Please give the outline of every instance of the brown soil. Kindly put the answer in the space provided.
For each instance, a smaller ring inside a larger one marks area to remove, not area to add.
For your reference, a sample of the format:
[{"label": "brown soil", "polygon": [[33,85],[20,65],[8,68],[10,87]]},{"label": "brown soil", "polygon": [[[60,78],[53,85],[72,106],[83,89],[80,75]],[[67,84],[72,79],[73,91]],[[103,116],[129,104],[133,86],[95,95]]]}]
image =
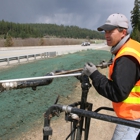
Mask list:
[{"label": "brown soil", "polygon": [[[110,140],[113,134],[114,129],[116,125],[116,124],[111,123],[94,119],[91,119],[91,122],[89,136],[89,140]],[[64,114],[63,112],[58,119],[51,121],[51,126],[53,130],[53,134],[50,140],[65,140],[65,139],[68,135],[70,132],[70,123],[65,121]],[[97,109],[97,108],[102,106],[111,107],[111,101],[99,95],[92,86],[89,91],[87,102],[93,103],[93,110]],[[42,140],[43,138],[42,130],[43,126],[43,120],[40,124],[40,120],[38,120],[37,126],[33,128],[29,131],[27,133],[23,133],[20,137],[17,137],[18,140]],[[75,89],[75,92],[70,95],[66,98],[64,99],[60,98],[59,103],[59,104],[63,104],[67,105],[76,101],[78,101],[80,100],[81,92],[81,84],[78,83]],[[104,111],[99,112],[102,113],[115,116],[114,115],[114,112]],[[103,69],[105,70],[100,70],[101,72],[106,74],[107,73],[107,69]],[[43,118],[44,117],[40,118],[43,119]]]}]

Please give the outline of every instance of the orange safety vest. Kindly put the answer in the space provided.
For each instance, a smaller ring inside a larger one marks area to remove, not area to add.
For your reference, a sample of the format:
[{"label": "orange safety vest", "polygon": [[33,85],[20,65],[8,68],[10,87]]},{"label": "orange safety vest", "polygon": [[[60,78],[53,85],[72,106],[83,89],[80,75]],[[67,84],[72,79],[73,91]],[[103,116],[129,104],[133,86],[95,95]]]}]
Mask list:
[{"label": "orange safety vest", "polygon": [[[140,119],[140,80],[139,80],[132,89],[128,97],[123,101],[118,103],[112,102],[114,110],[117,116],[121,118],[132,120]],[[110,64],[109,71],[109,76],[111,80],[111,76],[113,72],[114,62],[115,64],[116,59],[122,56],[127,55],[135,57],[138,61],[140,65],[140,43],[137,42],[131,39],[129,39],[122,47],[118,52],[114,59],[114,60],[112,64],[111,66]]]}]

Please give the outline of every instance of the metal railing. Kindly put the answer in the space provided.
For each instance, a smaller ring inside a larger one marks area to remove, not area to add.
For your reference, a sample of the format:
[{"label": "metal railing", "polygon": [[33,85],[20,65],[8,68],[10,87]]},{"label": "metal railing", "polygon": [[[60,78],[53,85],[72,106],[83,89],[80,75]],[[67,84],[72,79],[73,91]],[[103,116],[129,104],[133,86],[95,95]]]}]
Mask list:
[{"label": "metal railing", "polygon": [[55,52],[45,52],[43,53],[38,54],[34,54],[19,56],[7,58],[2,58],[0,59],[0,63],[5,62],[7,62],[7,65],[10,65],[10,61],[15,61],[16,59],[18,63],[22,62],[19,60],[24,59],[28,60],[26,61],[29,62],[29,58],[34,58],[35,61],[38,57],[43,58],[49,58],[54,57],[58,54]]}]

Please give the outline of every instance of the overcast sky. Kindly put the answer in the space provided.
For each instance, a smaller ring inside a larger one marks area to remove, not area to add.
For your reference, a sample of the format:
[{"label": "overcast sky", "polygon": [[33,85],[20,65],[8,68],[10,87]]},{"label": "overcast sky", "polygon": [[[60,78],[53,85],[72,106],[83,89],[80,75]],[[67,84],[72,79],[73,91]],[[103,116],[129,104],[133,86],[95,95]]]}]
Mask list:
[{"label": "overcast sky", "polygon": [[[3,20],[2,19],[6,21],[18,23],[48,23],[60,25],[67,25],[71,26],[72,25],[93,30],[96,30],[98,26],[102,25],[106,20],[109,15],[113,13],[121,13],[125,15],[130,20],[131,15],[130,11],[132,11],[134,7],[134,0],[2,0],[0,6],[0,20]],[[130,26],[131,28],[131,23]]]}]

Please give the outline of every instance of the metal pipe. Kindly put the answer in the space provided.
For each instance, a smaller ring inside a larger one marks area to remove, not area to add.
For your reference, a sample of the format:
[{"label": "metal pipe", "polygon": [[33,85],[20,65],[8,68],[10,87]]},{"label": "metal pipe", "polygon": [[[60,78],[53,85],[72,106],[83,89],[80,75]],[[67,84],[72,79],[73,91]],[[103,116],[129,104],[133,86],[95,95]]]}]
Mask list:
[{"label": "metal pipe", "polygon": [[77,69],[65,71],[59,72],[60,73],[55,73],[55,75],[66,74],[77,72],[80,72],[81,71],[82,73],[83,69],[84,68],[81,68]]},{"label": "metal pipe", "polygon": [[46,76],[38,77],[24,78],[16,79],[4,80],[0,80],[0,83],[5,83],[8,82],[6,83],[11,82],[17,82],[22,81],[35,80],[48,79],[50,79],[62,77],[68,77],[75,76],[79,76],[82,74],[80,73],[75,73],[71,74],[60,75]]}]

